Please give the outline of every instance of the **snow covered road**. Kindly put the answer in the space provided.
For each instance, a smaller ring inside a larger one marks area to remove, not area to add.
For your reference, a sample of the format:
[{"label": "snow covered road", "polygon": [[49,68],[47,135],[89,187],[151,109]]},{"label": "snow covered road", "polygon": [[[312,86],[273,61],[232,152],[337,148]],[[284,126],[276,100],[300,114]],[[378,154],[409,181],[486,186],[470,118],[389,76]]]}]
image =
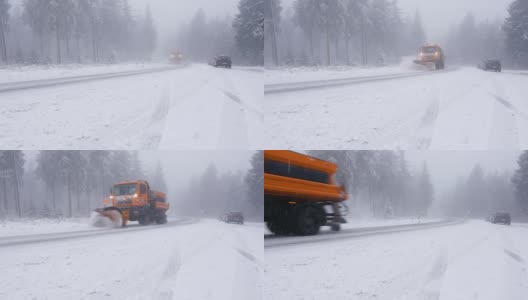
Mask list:
[{"label": "snow covered road", "polygon": [[456,71],[456,69],[445,70],[432,72],[425,72],[421,71],[409,72],[398,74],[381,75],[371,76],[358,76],[345,78],[310,81],[288,83],[276,84],[267,84],[264,89],[265,95],[284,93],[302,91],[313,89],[318,89],[330,87],[344,86],[348,85],[371,82],[382,81],[393,79],[399,79],[420,76],[433,75]]},{"label": "snow covered road", "polygon": [[0,276],[0,298],[19,299],[227,299],[261,299],[263,252],[262,232],[263,228],[261,224],[251,223],[244,225],[227,224],[212,220],[203,220],[197,223],[184,226],[154,226],[155,230],[130,231],[122,234],[98,235],[77,239],[73,242],[66,240],[6,247],[0,247],[0,268],[2,272]]},{"label": "snow covered road", "polygon": [[225,70],[197,64],[182,69],[64,85],[2,93],[0,97],[0,145],[5,149],[218,149],[262,149],[263,115],[261,105],[263,96],[262,79],[264,73],[251,70]]},{"label": "snow covered road", "polygon": [[343,229],[339,232],[327,231],[323,231],[319,234],[314,236],[303,236],[293,237],[265,236],[265,248],[279,247],[311,243],[323,242],[368,236],[373,235],[386,234],[414,230],[427,229],[442,226],[455,225],[463,222],[459,220],[443,220],[439,221],[411,224],[407,224],[383,226],[379,226],[358,228],[353,228]]},{"label": "snow covered road", "polygon": [[395,79],[388,75],[386,80],[369,81],[331,87],[265,95],[266,140],[270,142],[267,148],[308,149],[403,149],[460,150],[505,149],[524,149],[528,147],[528,77],[521,74],[485,72],[474,68],[453,68],[444,72],[419,72],[425,75]]},{"label": "snow covered road", "polygon": [[183,68],[185,66],[167,66],[161,67],[139,70],[135,70],[114,72],[109,72],[98,74],[73,76],[67,77],[61,77],[49,79],[41,79],[24,81],[0,83],[0,93],[5,92],[16,91],[48,87],[57,86],[67,84],[78,83],[97,80],[109,79],[119,77],[123,77],[169,71]]},{"label": "snow covered road", "polygon": [[132,232],[147,230],[153,230],[157,229],[161,226],[165,227],[186,225],[195,223],[197,220],[189,218],[183,218],[176,220],[170,220],[167,224],[156,226],[142,226],[138,224],[131,224],[124,228],[105,228],[101,229],[95,228],[86,228],[82,230],[64,232],[60,232],[43,234],[23,235],[3,237],[0,237],[0,247],[20,245],[25,244],[44,243],[54,241],[58,241],[88,237],[112,234],[124,234]]},{"label": "snow covered road", "polygon": [[464,300],[471,299],[480,300],[523,299],[528,292],[528,278],[526,272],[528,256],[528,242],[525,237],[528,232],[528,227],[515,224],[511,226],[497,225],[476,220],[451,226],[350,239],[266,249],[265,258],[265,268],[264,297],[270,299],[335,299],[422,300],[426,299],[449,300]]}]

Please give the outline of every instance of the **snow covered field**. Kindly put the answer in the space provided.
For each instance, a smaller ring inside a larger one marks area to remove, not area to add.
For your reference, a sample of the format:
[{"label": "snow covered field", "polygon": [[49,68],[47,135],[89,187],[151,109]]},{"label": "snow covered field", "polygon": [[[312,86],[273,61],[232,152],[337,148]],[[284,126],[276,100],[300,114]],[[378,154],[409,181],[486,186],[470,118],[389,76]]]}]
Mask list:
[{"label": "snow covered field", "polygon": [[62,220],[56,219],[26,219],[11,221],[0,221],[0,240],[2,237],[26,235],[44,234],[60,232],[69,232],[86,231],[99,230],[96,228],[87,226],[89,220],[86,218],[81,218],[77,219],[66,219]]},{"label": "snow covered field", "polygon": [[528,242],[525,237],[528,232],[528,227],[517,224],[510,226],[497,225],[475,220],[456,225],[420,230],[330,241],[266,249],[264,273],[264,299],[339,299],[420,300],[429,299],[464,300],[469,299],[482,300],[523,299],[528,292],[528,278],[526,273],[528,254]]},{"label": "snow covered field", "polygon": [[17,245],[0,247],[0,268],[2,272],[0,276],[0,299],[227,299],[261,299],[263,255],[262,224],[250,223],[243,225],[227,224],[212,220],[203,220],[196,223],[189,224],[154,226],[152,230],[137,230],[119,229],[113,234],[77,238],[73,240],[51,241],[25,245]]},{"label": "snow covered field", "polygon": [[[421,149],[447,150],[522,149],[528,148],[528,104],[525,97],[528,93],[528,77],[520,74],[485,72],[475,68],[452,68],[442,71],[413,73],[420,75],[406,78],[381,80],[285,93],[267,94],[265,100],[266,139],[268,148],[309,149]],[[314,72],[312,74],[295,78],[329,79]],[[401,67],[402,74],[408,74],[411,70]],[[360,71],[349,76],[365,76]],[[290,81],[283,78],[285,84]]]},{"label": "snow covered field", "polygon": [[[263,115],[261,106],[263,73],[242,69],[227,70],[196,64],[177,70],[49,87],[0,93],[0,143],[4,149],[197,149],[262,149]],[[28,77],[38,78],[43,71],[38,71],[34,76],[27,72]],[[84,69],[75,73],[86,73]]]}]

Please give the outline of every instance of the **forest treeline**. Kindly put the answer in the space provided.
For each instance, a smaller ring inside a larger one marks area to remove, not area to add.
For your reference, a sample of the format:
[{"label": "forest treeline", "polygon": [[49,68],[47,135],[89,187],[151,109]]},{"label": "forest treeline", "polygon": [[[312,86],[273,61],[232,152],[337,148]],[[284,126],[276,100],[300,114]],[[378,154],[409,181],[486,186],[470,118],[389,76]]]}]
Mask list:
[{"label": "forest treeline", "polygon": [[458,178],[455,185],[451,187],[446,187],[440,192],[435,190],[428,167],[425,163],[415,169],[409,168],[409,162],[403,151],[318,151],[307,151],[310,155],[336,163],[339,167],[336,177],[337,183],[344,185],[349,195],[348,205],[351,215],[367,215],[377,217],[388,217],[409,216],[416,217],[436,215],[462,217],[483,218],[497,211],[507,211],[524,218],[528,215],[528,151],[524,152],[518,159],[518,167],[513,174],[509,172],[500,173],[496,172],[487,173],[478,163],[468,175]]},{"label": "forest treeline", "polygon": [[208,19],[200,8],[189,24],[181,24],[179,20],[174,20],[174,33],[166,40],[162,40],[156,26],[156,20],[148,6],[141,12],[135,11],[127,0],[23,0],[19,2],[11,0],[0,0],[0,64],[50,64],[73,63],[113,63],[127,61],[150,61],[158,48],[163,58],[168,57],[171,51],[180,51],[190,59],[204,61],[213,56],[222,54],[231,55],[241,64],[263,65],[264,21],[263,10],[264,0],[240,0],[237,14],[233,17],[227,16],[223,19]]},{"label": "forest treeline", "polygon": [[220,174],[213,163],[199,176],[193,178],[190,185],[183,190],[172,193],[160,160],[153,169],[146,168],[137,151],[102,151],[0,151],[0,218],[43,217],[65,217],[88,216],[91,210],[101,206],[104,198],[108,197],[110,188],[115,183],[132,180],[148,180],[153,189],[168,193],[168,200],[173,206],[170,213],[178,215],[190,215],[202,217],[216,217],[227,211],[243,211],[255,219],[262,216],[262,193],[257,191],[262,190],[263,178],[261,152],[257,152],[252,159],[252,168],[247,172]]},{"label": "forest treeline", "polygon": [[415,216],[426,216],[434,198],[434,189],[427,166],[423,165],[420,170],[410,170],[404,152],[398,151],[330,151],[318,150],[309,152],[309,154],[319,158],[334,162],[339,166],[336,178],[337,183],[344,185],[350,197],[348,201],[351,215],[360,214],[378,217]]},{"label": "forest treeline", "polygon": [[389,63],[398,63],[403,56],[415,56],[420,46],[426,43],[439,44],[444,48],[448,61],[457,63],[473,65],[486,58],[498,58],[504,60],[511,67],[528,67],[528,43],[526,37],[528,30],[528,6],[524,0],[513,1],[508,9],[508,17],[504,20],[477,20],[470,11],[459,24],[445,24],[446,36],[434,41],[424,33],[424,24],[427,20],[422,19],[418,10],[412,15],[402,13],[397,0],[298,0],[294,2],[293,7],[283,8],[281,0],[267,0],[265,19],[266,23],[266,35],[265,56],[267,65],[333,65],[346,64],[381,65]]}]

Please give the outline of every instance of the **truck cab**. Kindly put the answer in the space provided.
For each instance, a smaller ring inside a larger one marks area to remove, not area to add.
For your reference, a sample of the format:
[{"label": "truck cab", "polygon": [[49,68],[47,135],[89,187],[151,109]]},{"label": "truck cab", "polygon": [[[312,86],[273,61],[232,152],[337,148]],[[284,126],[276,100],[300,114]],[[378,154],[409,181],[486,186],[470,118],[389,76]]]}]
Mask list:
[{"label": "truck cab", "polygon": [[418,59],[414,62],[422,65],[426,65],[433,64],[435,67],[435,69],[445,69],[445,57],[444,53],[442,49],[439,45],[432,45],[426,44],[419,49]]},{"label": "truck cab", "polygon": [[166,201],[166,194],[164,193],[152,190],[148,182],[143,180],[129,181],[114,184],[110,190],[110,196],[102,202],[104,207],[95,211],[105,215],[112,211],[120,212],[123,222],[123,227],[129,221],[138,221],[142,225],[147,225],[154,221],[159,224],[167,223],[166,211],[169,209],[169,205]]}]

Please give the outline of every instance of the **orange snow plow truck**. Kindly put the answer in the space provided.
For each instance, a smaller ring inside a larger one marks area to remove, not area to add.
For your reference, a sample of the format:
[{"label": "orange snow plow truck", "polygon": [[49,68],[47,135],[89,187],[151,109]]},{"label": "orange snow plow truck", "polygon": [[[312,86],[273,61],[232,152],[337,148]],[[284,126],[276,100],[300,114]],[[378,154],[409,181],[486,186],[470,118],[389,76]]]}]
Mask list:
[{"label": "orange snow plow truck", "polygon": [[169,205],[166,201],[166,194],[161,192],[155,191],[151,189],[148,182],[143,180],[123,182],[114,185],[110,190],[110,196],[103,201],[104,207],[100,208],[94,210],[99,216],[111,221],[113,226],[126,226],[128,221],[137,221],[142,225],[147,225],[155,222],[158,224],[165,224],[167,221],[166,211],[169,209]]},{"label": "orange snow plow truck", "polygon": [[276,235],[314,235],[318,233],[321,226],[331,226],[332,231],[340,231],[340,223],[345,223],[344,215],[345,215],[343,202],[348,198],[343,186],[336,185],[334,178],[338,168],[336,164],[291,151],[278,151],[266,150],[264,154],[264,181],[265,221],[269,230]]}]

